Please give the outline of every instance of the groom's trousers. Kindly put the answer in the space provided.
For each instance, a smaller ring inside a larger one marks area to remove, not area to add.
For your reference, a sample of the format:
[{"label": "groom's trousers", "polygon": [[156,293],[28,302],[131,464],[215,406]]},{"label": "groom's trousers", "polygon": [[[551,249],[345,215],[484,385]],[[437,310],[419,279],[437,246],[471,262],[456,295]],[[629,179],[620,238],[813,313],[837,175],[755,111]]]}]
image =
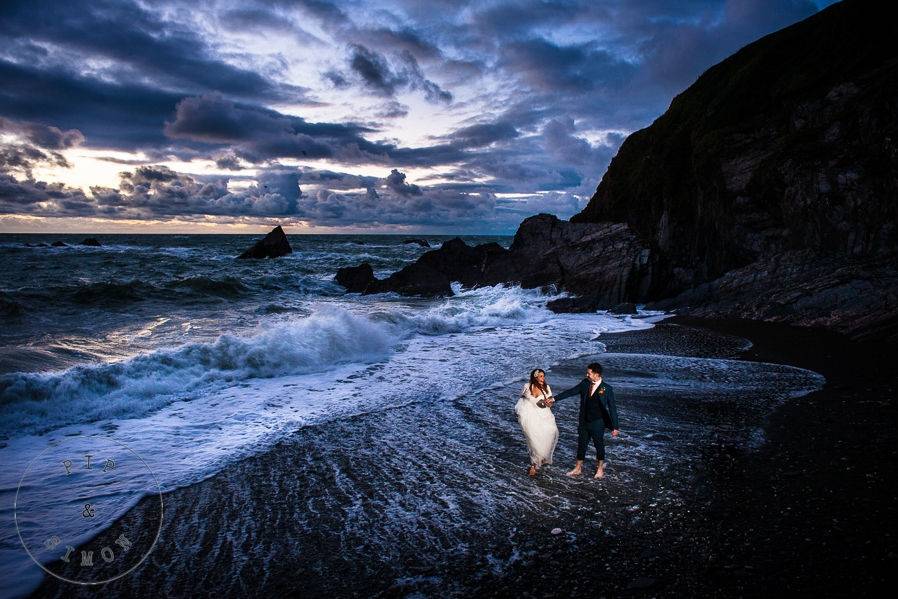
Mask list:
[{"label": "groom's trousers", "polygon": [[585,460],[586,453],[590,439],[596,448],[597,460],[604,460],[605,456],[604,445],[604,434],[605,424],[602,419],[597,419],[591,422],[580,420],[578,428],[578,437],[577,460]]}]

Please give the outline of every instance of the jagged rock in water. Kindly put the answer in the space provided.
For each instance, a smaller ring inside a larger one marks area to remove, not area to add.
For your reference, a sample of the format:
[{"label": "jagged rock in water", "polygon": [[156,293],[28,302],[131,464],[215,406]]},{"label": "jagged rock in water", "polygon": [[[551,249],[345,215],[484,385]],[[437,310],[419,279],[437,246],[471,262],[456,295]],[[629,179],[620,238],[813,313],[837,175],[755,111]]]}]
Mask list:
[{"label": "jagged rock in water", "polygon": [[54,241],[51,245],[53,247],[67,247],[67,244],[64,242],[57,240],[58,241]]},{"label": "jagged rock in water", "polygon": [[440,296],[452,295],[450,284],[452,280],[444,273],[418,261],[407,266],[383,280],[376,280],[371,284],[366,292],[371,293],[376,293],[392,291],[405,295]]},{"label": "jagged rock in water", "polygon": [[373,269],[369,263],[365,262],[357,266],[340,268],[337,272],[335,278],[336,282],[346,288],[348,292],[357,293],[364,293],[372,283],[376,280],[373,273]]},{"label": "jagged rock in water", "polygon": [[[553,308],[565,311],[585,311],[591,305],[607,307],[621,302],[627,292],[621,282],[639,280],[638,276],[629,276],[647,261],[647,255],[625,225],[575,224],[563,221],[552,215],[539,215],[526,219],[521,225],[509,250],[493,242],[470,247],[458,237],[445,242],[440,248],[426,252],[415,261],[386,279],[367,283],[364,290],[368,293],[390,291],[411,295],[451,295],[451,281],[458,281],[465,287],[503,283],[516,283],[528,288],[556,285],[590,297],[590,305],[581,300],[557,300]],[[341,269],[337,283],[356,290],[360,285],[352,278],[357,271]]]},{"label": "jagged rock in water", "polygon": [[292,248],[281,226],[277,226],[261,240],[257,242],[250,248],[238,256],[239,259],[248,259],[275,258],[292,253]]},{"label": "jagged rock in water", "polygon": [[99,247],[101,246],[101,243],[95,238],[85,238],[80,244],[84,246]]},{"label": "jagged rock in water", "polygon": [[428,241],[424,239],[417,238],[415,239],[407,239],[403,240],[403,244],[417,244],[423,247],[431,248],[431,247]]}]

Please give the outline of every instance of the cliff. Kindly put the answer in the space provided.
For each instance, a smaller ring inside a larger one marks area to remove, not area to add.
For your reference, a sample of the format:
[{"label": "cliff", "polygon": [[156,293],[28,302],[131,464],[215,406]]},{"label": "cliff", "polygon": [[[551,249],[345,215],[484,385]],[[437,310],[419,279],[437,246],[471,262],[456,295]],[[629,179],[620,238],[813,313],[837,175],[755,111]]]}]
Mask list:
[{"label": "cliff", "polygon": [[[417,271],[447,279],[428,287],[430,294],[447,292],[449,280],[461,280],[465,285],[516,282],[528,288],[553,283],[578,295],[577,299],[554,304],[557,310],[591,310],[631,301],[694,315],[761,320],[830,328],[856,338],[898,340],[898,73],[898,29],[886,5],[862,0],[846,0],[794,25],[760,39],[705,72],[693,85],[674,98],[668,110],[648,127],[626,138],[586,208],[566,223],[546,214],[523,221],[509,250],[469,248],[461,252],[456,239],[451,260],[436,249],[398,273],[406,292],[413,292]],[[368,291],[397,289],[397,281],[367,285]],[[461,263],[472,266],[461,279],[456,275]]]},{"label": "cliff", "polygon": [[625,222],[650,252],[647,291],[632,298],[637,301],[663,300],[656,305],[704,315],[743,317],[829,327],[856,336],[893,336],[896,329],[896,219],[898,192],[898,28],[885,5],[857,0],[838,3],[801,22],[756,41],[702,74],[651,126],[628,136],[610,165],[590,203],[572,222]]}]

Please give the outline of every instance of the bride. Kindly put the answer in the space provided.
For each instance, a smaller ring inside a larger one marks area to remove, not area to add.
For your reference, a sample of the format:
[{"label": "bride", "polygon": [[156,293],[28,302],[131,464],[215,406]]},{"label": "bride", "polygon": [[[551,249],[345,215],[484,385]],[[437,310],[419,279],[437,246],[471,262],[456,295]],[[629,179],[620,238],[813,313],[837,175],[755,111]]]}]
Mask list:
[{"label": "bride", "polygon": [[556,425],[554,416],[550,408],[552,392],[546,381],[544,371],[540,369],[535,369],[531,372],[529,381],[524,385],[521,395],[515,407],[515,411],[526,440],[530,456],[531,464],[527,474],[534,478],[543,464],[552,464],[552,458],[558,439],[558,429]]}]

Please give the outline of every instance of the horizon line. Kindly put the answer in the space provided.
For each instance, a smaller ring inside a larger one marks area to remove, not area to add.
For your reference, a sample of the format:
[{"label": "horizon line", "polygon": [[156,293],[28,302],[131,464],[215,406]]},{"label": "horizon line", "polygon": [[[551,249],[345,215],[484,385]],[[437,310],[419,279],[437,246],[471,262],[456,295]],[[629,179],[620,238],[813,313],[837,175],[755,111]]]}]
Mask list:
[{"label": "horizon line", "polygon": [[[0,231],[0,235],[53,235],[86,236],[135,235],[226,235],[241,236],[266,235],[267,233],[207,232],[194,232],[188,233],[172,232],[46,232]],[[289,233],[288,236],[302,236],[317,235],[322,236],[333,235],[382,236],[413,237],[436,236],[450,236],[454,237],[469,236],[514,236],[514,233],[351,233],[342,233],[330,232],[328,233]]]}]

